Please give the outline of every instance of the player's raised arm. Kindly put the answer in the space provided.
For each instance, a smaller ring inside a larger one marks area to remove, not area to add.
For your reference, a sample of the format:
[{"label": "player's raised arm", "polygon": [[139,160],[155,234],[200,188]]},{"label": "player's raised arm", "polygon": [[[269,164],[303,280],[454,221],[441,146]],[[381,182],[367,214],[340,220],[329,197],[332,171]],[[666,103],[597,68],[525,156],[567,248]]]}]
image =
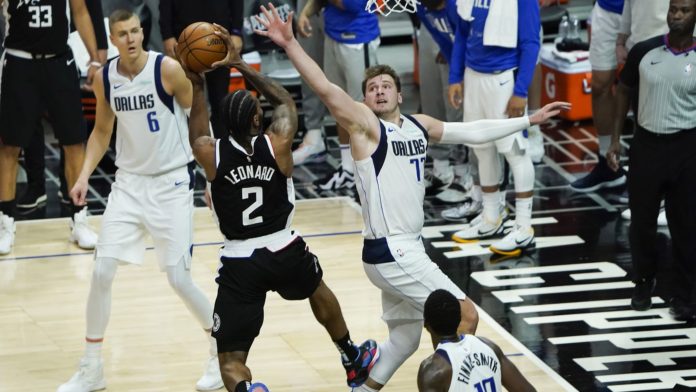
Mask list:
[{"label": "player's raised arm", "polygon": [[378,121],[370,109],[363,104],[355,101],[342,89],[329,81],[321,69],[303,49],[293,35],[292,24],[293,13],[288,14],[288,20],[284,22],[273,5],[269,4],[270,11],[262,6],[261,9],[266,19],[256,18],[267,30],[256,30],[255,33],[267,37],[279,46],[283,48],[294,66],[298,71],[303,79],[320,98],[340,125],[347,129],[349,133],[364,133],[371,129],[379,129]]}]

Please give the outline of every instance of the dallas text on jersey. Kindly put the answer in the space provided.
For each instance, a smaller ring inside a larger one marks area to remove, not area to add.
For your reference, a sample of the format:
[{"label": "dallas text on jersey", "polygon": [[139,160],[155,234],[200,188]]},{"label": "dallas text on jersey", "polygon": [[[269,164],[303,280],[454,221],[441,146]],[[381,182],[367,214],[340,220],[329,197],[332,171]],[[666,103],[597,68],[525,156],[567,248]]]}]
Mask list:
[{"label": "dallas text on jersey", "polygon": [[116,111],[130,111],[146,109],[152,109],[155,105],[153,94],[148,94],[146,95],[131,96],[121,97],[114,97],[114,103]]},{"label": "dallas text on jersey", "polygon": [[424,140],[421,139],[419,140],[400,141],[396,140],[391,142],[394,155],[397,156],[411,156],[425,154],[426,152],[426,146]]}]

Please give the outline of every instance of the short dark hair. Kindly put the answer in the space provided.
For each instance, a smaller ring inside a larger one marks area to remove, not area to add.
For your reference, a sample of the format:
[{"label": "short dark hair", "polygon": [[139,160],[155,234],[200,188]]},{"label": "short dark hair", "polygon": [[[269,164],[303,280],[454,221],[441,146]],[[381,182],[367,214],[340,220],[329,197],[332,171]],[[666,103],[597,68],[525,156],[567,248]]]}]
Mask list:
[{"label": "short dark hair", "polygon": [[223,117],[223,124],[230,134],[237,142],[241,142],[248,137],[252,122],[253,117],[257,109],[256,100],[249,90],[239,89],[228,94],[222,101],[221,106]]},{"label": "short dark hair", "polygon": [[453,294],[446,290],[442,289],[437,289],[430,294],[426,300],[424,307],[424,323],[429,326],[431,330],[441,336],[455,335],[461,319],[461,311],[459,301]]},{"label": "short dark hair", "polygon": [[397,88],[397,92],[401,92],[401,84],[400,79],[398,75],[394,69],[388,65],[375,65],[377,66],[372,66],[366,69],[364,74],[364,78],[362,82],[362,92],[364,96],[367,84],[368,80],[369,80],[377,76],[385,74],[391,76],[395,83]]},{"label": "short dark hair", "polygon": [[110,14],[109,19],[109,25],[110,31],[114,24],[118,22],[126,21],[135,16],[137,19],[137,15],[130,10],[124,9],[116,9]]}]

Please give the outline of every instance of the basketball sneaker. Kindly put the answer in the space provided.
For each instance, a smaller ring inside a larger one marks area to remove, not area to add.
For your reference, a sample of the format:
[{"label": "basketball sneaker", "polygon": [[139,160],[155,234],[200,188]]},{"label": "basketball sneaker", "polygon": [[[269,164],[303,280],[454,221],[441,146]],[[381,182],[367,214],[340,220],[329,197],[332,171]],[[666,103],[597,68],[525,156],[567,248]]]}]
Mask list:
[{"label": "basketball sneaker", "polygon": [[326,148],[322,140],[319,140],[319,143],[308,143],[302,142],[296,150],[292,151],[293,160],[295,165],[300,165],[310,163],[320,163],[326,161],[327,155]]},{"label": "basketball sneaker", "polygon": [[523,250],[533,248],[535,244],[534,228],[530,227],[520,227],[516,225],[505,237],[491,244],[490,249],[492,252],[503,255],[520,255]]},{"label": "basketball sneaker", "polygon": [[380,354],[378,345],[374,340],[370,339],[357,346],[358,355],[354,361],[343,361],[343,365],[346,371],[347,377],[347,384],[351,387],[359,387],[366,381],[369,376],[369,372],[379,359]]},{"label": "basketball sneaker", "polygon": [[14,242],[16,229],[16,225],[14,219],[4,214],[0,213],[0,255],[5,255],[10,253],[12,249]]},{"label": "basketball sneaker", "polygon": [[248,390],[250,392],[270,392],[268,388],[265,384],[258,382],[254,382],[256,383],[251,384]]},{"label": "basketball sneaker", "polygon": [[196,390],[201,391],[211,391],[219,389],[223,387],[224,385],[221,375],[218,358],[217,356],[211,356],[206,363],[206,368],[201,378],[197,381],[196,386]]},{"label": "basketball sneaker", "polygon": [[626,176],[624,170],[620,169],[616,172],[609,168],[608,164],[605,158],[601,154],[598,158],[598,164],[585,176],[576,180],[570,184],[571,189],[577,192],[593,192],[602,188],[608,188],[617,187],[626,184]]},{"label": "basketball sneaker", "polygon": [[[666,212],[664,208],[665,207],[661,207],[659,214],[658,213],[657,224],[659,226],[664,227],[668,226],[668,221],[666,216]],[[621,217],[626,220],[631,220],[631,211],[630,209],[626,209],[621,213]]]},{"label": "basketball sneaker", "polygon": [[73,375],[71,379],[58,387],[57,392],[88,392],[102,390],[106,388],[106,383],[103,374],[103,365],[101,360],[97,361],[89,361],[85,358],[82,358],[77,372]]},{"label": "basketball sneaker", "polygon": [[320,191],[325,191],[342,189],[347,188],[351,188],[355,185],[353,173],[346,171],[339,167],[338,170],[322,179],[315,181],[314,184]]},{"label": "basketball sneaker", "polygon": [[481,201],[470,199],[459,205],[442,211],[440,216],[444,219],[448,221],[462,221],[467,219],[470,217],[475,216],[481,213],[483,207]]},{"label": "basketball sneaker", "polygon": [[16,206],[22,209],[29,209],[34,208],[46,202],[47,198],[45,187],[44,183],[38,184],[34,184],[30,183],[27,187],[26,191],[18,198]]},{"label": "basketball sneaker", "polygon": [[642,280],[634,281],[635,285],[633,291],[631,301],[631,308],[636,311],[645,311],[651,308],[652,304],[651,299],[656,283],[655,279],[640,279]]},{"label": "basketball sneaker", "polygon": [[89,227],[87,219],[87,209],[83,208],[80,212],[76,213],[70,223],[71,230],[70,241],[75,243],[82,249],[90,250],[95,248],[98,238],[97,234]]}]

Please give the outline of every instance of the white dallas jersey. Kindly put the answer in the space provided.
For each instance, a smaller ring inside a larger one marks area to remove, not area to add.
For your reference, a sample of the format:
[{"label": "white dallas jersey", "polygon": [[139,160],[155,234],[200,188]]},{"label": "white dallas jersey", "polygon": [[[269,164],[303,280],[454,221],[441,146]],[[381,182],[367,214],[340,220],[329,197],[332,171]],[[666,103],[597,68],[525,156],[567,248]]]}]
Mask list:
[{"label": "white dallas jersey", "polygon": [[377,149],[369,158],[355,162],[356,168],[356,186],[360,198],[365,226],[363,236],[368,239],[381,238],[401,234],[421,233],[424,222],[423,203],[425,194],[424,175],[424,166],[428,141],[427,132],[417,120],[407,115],[401,115],[401,126],[380,119],[380,139]]},{"label": "white dallas jersey", "polygon": [[140,175],[157,175],[185,166],[194,159],[188,139],[188,122],[184,109],[179,105],[174,97],[166,92],[162,84],[161,67],[164,55],[153,51],[149,51],[146,65],[140,73],[131,80],[117,72],[119,57],[109,61],[103,70],[105,96],[116,116],[117,123],[116,134],[116,166],[125,171]]},{"label": "white dallas jersey", "polygon": [[448,392],[484,392],[503,391],[501,376],[501,367],[497,356],[491,347],[472,335],[462,335],[462,339],[458,342],[448,342],[440,343],[436,349],[436,355],[441,355],[448,360],[452,368],[452,376]]}]

